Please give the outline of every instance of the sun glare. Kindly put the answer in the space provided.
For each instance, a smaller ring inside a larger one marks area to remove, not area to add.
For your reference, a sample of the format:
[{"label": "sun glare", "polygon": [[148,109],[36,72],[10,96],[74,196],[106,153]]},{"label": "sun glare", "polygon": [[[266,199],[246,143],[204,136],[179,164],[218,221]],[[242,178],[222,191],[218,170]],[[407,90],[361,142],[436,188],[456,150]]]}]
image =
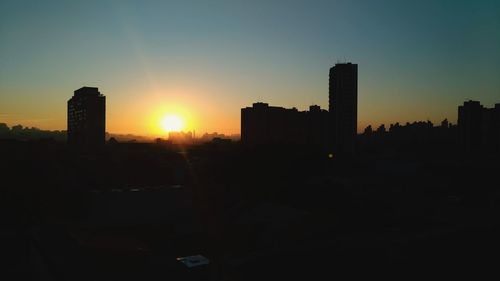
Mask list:
[{"label": "sun glare", "polygon": [[168,132],[177,132],[182,130],[184,126],[184,122],[183,121],[179,116],[175,115],[168,115],[163,117],[160,121],[160,126],[163,131]]}]

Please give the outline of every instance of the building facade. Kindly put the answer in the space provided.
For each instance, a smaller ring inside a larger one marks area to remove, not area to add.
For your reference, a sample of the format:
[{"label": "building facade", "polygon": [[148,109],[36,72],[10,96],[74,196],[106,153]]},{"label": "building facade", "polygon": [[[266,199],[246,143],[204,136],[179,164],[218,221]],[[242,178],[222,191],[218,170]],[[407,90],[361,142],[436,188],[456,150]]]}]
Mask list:
[{"label": "building facade", "polygon": [[241,108],[241,139],[243,143],[252,144],[306,144],[327,149],[328,151],[349,156],[354,154],[357,138],[357,79],[358,69],[357,64],[347,63],[341,63],[331,67],[329,74],[329,111],[323,110],[317,105],[310,106],[309,111],[299,111],[295,108],[287,109],[282,107],[270,106],[266,103],[254,103],[252,107]]},{"label": "building facade", "polygon": [[500,151],[500,104],[496,104],[494,108],[486,108],[477,101],[468,100],[458,107],[458,137],[460,146],[467,151],[471,151],[481,149]]},{"label": "building facade", "polygon": [[355,153],[355,148],[357,132],[357,95],[358,89],[357,85],[358,79],[358,68],[357,64],[347,63],[339,63],[331,68],[329,74],[329,98],[330,128],[330,140],[332,148],[335,153],[351,155]]},{"label": "building facade", "polygon": [[266,103],[254,103],[252,107],[241,108],[241,139],[243,143],[257,145],[280,144],[292,144],[299,145],[304,144],[313,145],[320,147],[326,145],[326,137],[328,128],[327,124],[328,120],[328,112],[322,109],[318,106],[311,106],[309,111],[300,111],[295,108],[289,109],[281,107],[270,106]]},{"label": "building facade", "polygon": [[99,146],[105,144],[105,96],[100,93],[96,87],[83,87],[73,92],[75,93],[68,102],[67,142],[72,145],[87,146]]}]

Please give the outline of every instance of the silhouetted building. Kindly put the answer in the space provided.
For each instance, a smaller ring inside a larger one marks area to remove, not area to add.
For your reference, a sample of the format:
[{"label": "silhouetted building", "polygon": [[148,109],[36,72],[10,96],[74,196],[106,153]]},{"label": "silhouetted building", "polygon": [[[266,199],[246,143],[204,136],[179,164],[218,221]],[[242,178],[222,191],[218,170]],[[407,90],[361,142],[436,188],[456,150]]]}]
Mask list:
[{"label": "silhouetted building", "polygon": [[211,143],[213,144],[222,145],[226,145],[231,144],[232,140],[228,138],[224,138],[216,137],[212,139]]},{"label": "silhouetted building", "polygon": [[194,140],[192,132],[169,132],[169,136],[168,139],[171,143],[176,144],[192,144]]},{"label": "silhouetted building", "polygon": [[220,138],[222,139],[227,137],[223,134],[220,134],[216,132],[213,133],[207,133],[203,134],[201,138],[199,140],[202,142],[210,142],[215,138]]},{"label": "silhouetted building", "polygon": [[100,93],[96,87],[83,87],[73,92],[74,93],[73,97],[68,101],[68,122],[67,139],[69,144],[88,146],[92,146],[103,145],[105,142],[105,96]]},{"label": "silhouetted building", "polygon": [[486,108],[481,105],[479,101],[474,101],[470,100],[458,107],[458,118],[459,138],[459,142],[463,149],[468,151],[480,149],[491,149],[496,150],[500,149],[500,104],[496,104],[494,108]]},{"label": "silhouetted building", "polygon": [[450,123],[445,118],[439,126],[434,126],[434,124],[428,120],[426,121],[416,121],[411,123],[407,122],[405,125],[401,125],[397,122],[390,125],[388,131],[383,123],[375,131],[370,124],[363,133],[357,136],[357,150],[364,152],[407,152],[411,151],[416,152],[426,152],[433,151],[440,152],[449,151],[456,148],[457,138],[457,126]]},{"label": "silhouetted building", "polygon": [[328,116],[328,112],[322,109],[318,106],[311,106],[309,111],[298,111],[296,108],[288,109],[281,107],[270,106],[266,103],[254,103],[252,107],[241,108],[241,139],[243,143],[248,144],[312,144],[321,147],[326,144],[326,140]]},{"label": "silhouetted building", "polygon": [[296,108],[288,109],[281,107],[270,106],[266,103],[257,102],[259,103],[254,103],[252,107],[243,108],[241,111],[241,134],[242,142],[249,144],[280,144],[301,142],[301,134],[300,130],[303,126],[300,125],[300,113]]},{"label": "silhouetted building", "polygon": [[461,146],[467,149],[471,149],[475,147],[479,147],[481,143],[481,131],[482,115],[483,107],[479,101],[473,101],[471,100],[466,102],[461,106],[458,107],[458,118],[459,138],[459,142]]},{"label": "silhouetted building", "polygon": [[357,131],[357,79],[358,69],[357,64],[347,63],[341,63],[331,67],[329,75],[329,104],[331,141],[334,152],[339,154],[350,155],[354,154]]},{"label": "silhouetted building", "polygon": [[308,112],[306,112],[306,122],[307,144],[313,145],[326,148],[328,144],[329,113],[325,110],[323,110],[317,105],[311,105]]},{"label": "silhouetted building", "polygon": [[241,142],[248,144],[306,144],[324,148],[328,147],[338,154],[350,155],[354,154],[357,132],[357,64],[348,63],[337,64],[330,69],[329,92],[329,111],[322,110],[319,106],[314,105],[310,107],[308,111],[299,111],[295,108],[289,109],[281,107],[270,106],[266,103],[254,103],[253,107],[241,108]]},{"label": "silhouetted building", "polygon": [[500,104],[495,104],[495,107],[491,108],[484,108],[483,111],[482,118],[483,120],[481,129],[482,133],[482,143],[485,148],[500,151]]}]

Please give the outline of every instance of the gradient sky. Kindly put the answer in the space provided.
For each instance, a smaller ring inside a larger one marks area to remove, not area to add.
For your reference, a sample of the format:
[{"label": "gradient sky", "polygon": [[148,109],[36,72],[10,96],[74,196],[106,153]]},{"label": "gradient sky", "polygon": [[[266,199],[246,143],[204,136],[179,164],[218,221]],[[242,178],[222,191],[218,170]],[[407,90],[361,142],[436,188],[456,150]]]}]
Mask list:
[{"label": "gradient sky", "polygon": [[267,0],[189,1],[128,1],[124,0],[46,1],[0,0],[0,122],[50,129],[66,129],[66,103],[74,90],[84,85],[98,87],[107,98],[107,131],[117,133],[158,134],[158,117],[166,113],[176,112],[188,119],[188,129],[195,129],[198,135],[206,132],[240,133],[240,108],[262,101],[275,105],[305,109],[311,104],[317,104],[324,108],[328,106],[328,69],[338,61],[349,61],[359,64],[359,85],[358,126],[360,131],[366,126],[428,119],[436,123],[446,118],[455,124],[457,116],[457,106],[467,99],[479,100],[488,107],[500,101],[500,1],[373,1],[279,1]]}]

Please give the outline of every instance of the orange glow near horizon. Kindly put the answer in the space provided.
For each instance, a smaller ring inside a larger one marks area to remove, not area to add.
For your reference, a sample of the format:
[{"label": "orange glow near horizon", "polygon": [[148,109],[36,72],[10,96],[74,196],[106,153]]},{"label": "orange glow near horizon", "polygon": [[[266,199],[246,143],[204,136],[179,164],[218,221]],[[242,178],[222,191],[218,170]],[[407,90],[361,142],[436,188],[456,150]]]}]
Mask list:
[{"label": "orange glow near horizon", "polygon": [[169,103],[162,101],[156,100],[156,102],[151,102],[143,108],[152,108],[154,109],[144,111],[147,113],[143,122],[147,123],[149,128],[149,134],[160,137],[165,137],[169,132],[192,131],[196,128],[197,123],[190,112],[185,105],[178,103],[171,102]]}]

